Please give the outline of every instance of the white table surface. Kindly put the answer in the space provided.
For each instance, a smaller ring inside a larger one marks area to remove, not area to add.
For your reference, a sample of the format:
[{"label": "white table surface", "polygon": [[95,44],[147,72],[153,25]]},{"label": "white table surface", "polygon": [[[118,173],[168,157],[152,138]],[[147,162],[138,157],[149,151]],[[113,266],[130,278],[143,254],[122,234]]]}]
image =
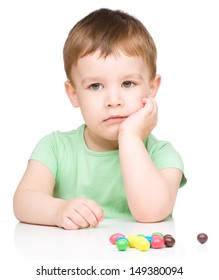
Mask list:
[{"label": "white table surface", "polygon": [[[125,265],[128,270],[131,265],[176,266],[182,266],[184,271],[184,275],[175,275],[171,277],[174,279],[189,279],[192,274],[196,277],[201,276],[209,277],[209,275],[215,276],[219,265],[218,257],[214,255],[218,252],[217,235],[217,231],[209,224],[190,221],[186,221],[182,219],[165,221],[160,223],[144,224],[126,220],[109,220],[105,219],[97,228],[92,228],[73,231],[67,231],[56,227],[52,227],[32,225],[15,222],[10,222],[4,221],[0,222],[1,232],[1,248],[0,253],[2,269],[7,271],[8,279],[13,275],[17,275],[22,274],[23,279],[27,278],[31,279],[44,279],[34,273],[37,267],[48,264],[53,267],[58,264],[62,263],[64,265],[91,264],[104,266],[109,265],[116,267]],[[159,231],[164,234],[172,234],[176,241],[175,246],[171,248],[155,249],[150,249],[146,252],[142,252],[134,248],[128,248],[125,252],[118,251],[116,247],[109,242],[109,238],[113,233],[120,232],[126,235],[131,234],[142,234],[149,235],[156,231]],[[204,244],[200,244],[196,238],[197,234],[203,231],[209,235],[208,241]],[[65,280],[72,279],[70,276],[67,278],[60,278]],[[138,276],[129,276],[133,279]],[[129,275],[125,275],[127,280]],[[49,279],[53,279],[51,275]],[[104,279],[102,275],[100,279]],[[161,279],[165,279],[163,275]]]}]

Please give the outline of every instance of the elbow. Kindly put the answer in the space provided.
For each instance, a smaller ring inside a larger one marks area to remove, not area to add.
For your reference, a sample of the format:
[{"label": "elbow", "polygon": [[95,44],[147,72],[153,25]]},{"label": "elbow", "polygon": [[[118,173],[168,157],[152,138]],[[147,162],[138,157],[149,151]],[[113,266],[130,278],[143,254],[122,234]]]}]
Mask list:
[{"label": "elbow", "polygon": [[22,220],[19,213],[19,209],[18,208],[15,199],[13,202],[13,210],[15,218],[19,221],[21,221]]},{"label": "elbow", "polygon": [[13,198],[13,210],[15,218],[19,221],[22,222],[21,206],[19,202],[19,201],[17,193],[16,192]]},{"label": "elbow", "polygon": [[171,209],[167,208],[169,209],[148,209],[140,209],[137,211],[133,211],[132,214],[135,220],[140,223],[156,223],[164,221],[164,220],[170,216],[172,212],[172,207]]},{"label": "elbow", "polygon": [[133,201],[132,199],[132,203],[129,203],[130,208],[132,215],[137,222],[142,223],[155,223],[164,221],[164,220],[170,216],[173,210],[175,203],[176,196],[171,196],[171,192],[164,192],[162,195],[148,198],[143,197],[140,199]]},{"label": "elbow", "polygon": [[134,216],[134,218],[137,222],[142,223],[156,223],[164,221],[170,214],[168,215],[145,215],[141,216],[143,215]]},{"label": "elbow", "polygon": [[174,207],[175,201],[175,196],[174,198],[168,193],[165,195],[161,196],[161,198],[156,200],[152,200],[152,199],[148,200],[144,199],[138,202],[131,205],[130,204],[130,209],[133,216],[136,221],[140,223],[156,223],[161,222],[168,218],[172,213]]}]

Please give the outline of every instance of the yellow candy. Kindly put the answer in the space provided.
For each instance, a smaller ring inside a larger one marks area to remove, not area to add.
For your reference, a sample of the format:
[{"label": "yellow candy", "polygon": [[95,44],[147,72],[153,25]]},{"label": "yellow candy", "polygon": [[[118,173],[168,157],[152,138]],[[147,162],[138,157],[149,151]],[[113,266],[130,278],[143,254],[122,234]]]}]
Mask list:
[{"label": "yellow candy", "polygon": [[131,234],[127,236],[127,238],[129,242],[129,247],[134,248],[135,248],[135,241],[137,237],[136,235],[132,234]]},{"label": "yellow candy", "polygon": [[145,251],[149,250],[150,246],[150,242],[145,238],[143,239],[141,239],[138,243],[138,249],[141,251]]},{"label": "yellow candy", "polygon": [[138,249],[139,249],[139,246],[140,242],[145,240],[147,239],[143,236],[137,236],[135,240],[134,241],[134,247]]}]

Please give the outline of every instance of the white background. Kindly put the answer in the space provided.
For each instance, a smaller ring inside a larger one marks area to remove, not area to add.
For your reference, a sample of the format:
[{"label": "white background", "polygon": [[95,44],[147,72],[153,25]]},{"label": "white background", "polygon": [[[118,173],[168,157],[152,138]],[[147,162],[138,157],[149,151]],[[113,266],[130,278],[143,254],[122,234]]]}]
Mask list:
[{"label": "white background", "polygon": [[76,128],[83,122],[78,109],[72,108],[64,90],[65,76],[62,55],[63,46],[68,33],[76,22],[96,8],[107,7],[115,9],[121,9],[132,14],[140,19],[145,25],[156,42],[158,53],[158,72],[162,77],[162,83],[157,98],[159,109],[159,123],[153,133],[160,139],[169,140],[181,154],[185,165],[185,173],[189,183],[179,191],[174,213],[175,219],[188,216],[203,221],[203,225],[214,220],[218,211],[218,207],[216,191],[218,187],[218,159],[219,155],[218,138],[218,121],[219,117],[218,100],[219,89],[218,80],[219,49],[218,30],[219,22],[217,2],[212,0],[201,1],[149,0],[121,1],[109,0],[82,0],[78,1],[62,0],[40,0],[36,1],[20,0],[0,0],[0,126],[1,130],[0,143],[0,172],[1,176],[0,197],[0,220],[9,221],[14,220],[12,205],[13,194],[25,170],[30,153],[40,138],[54,130],[66,131]]}]

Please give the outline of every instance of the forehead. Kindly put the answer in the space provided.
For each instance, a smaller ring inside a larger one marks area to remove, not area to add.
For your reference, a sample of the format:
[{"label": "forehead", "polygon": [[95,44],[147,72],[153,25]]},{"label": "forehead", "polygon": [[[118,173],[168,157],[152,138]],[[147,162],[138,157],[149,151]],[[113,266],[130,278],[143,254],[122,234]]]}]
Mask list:
[{"label": "forehead", "polygon": [[99,70],[102,71],[112,69],[112,67],[115,72],[119,71],[134,70],[143,71],[147,68],[147,64],[145,60],[140,56],[132,56],[128,55],[123,52],[119,51],[117,53],[111,54],[105,57],[101,56],[99,51],[97,51],[92,54],[87,55],[79,59],[76,65],[74,66],[73,67],[73,71],[78,70],[76,71],[94,72]]},{"label": "forehead", "polygon": [[73,66],[71,73],[71,80],[74,85],[79,85],[93,83],[98,82],[103,83],[108,82],[106,83],[116,82],[120,83],[128,80],[135,81],[149,81],[150,77],[149,70],[145,61],[142,57],[136,56],[128,56],[121,52],[119,55],[109,55],[106,57],[100,57],[99,53],[93,53],[92,55],[88,55],[83,57],[79,59],[77,65]]}]

